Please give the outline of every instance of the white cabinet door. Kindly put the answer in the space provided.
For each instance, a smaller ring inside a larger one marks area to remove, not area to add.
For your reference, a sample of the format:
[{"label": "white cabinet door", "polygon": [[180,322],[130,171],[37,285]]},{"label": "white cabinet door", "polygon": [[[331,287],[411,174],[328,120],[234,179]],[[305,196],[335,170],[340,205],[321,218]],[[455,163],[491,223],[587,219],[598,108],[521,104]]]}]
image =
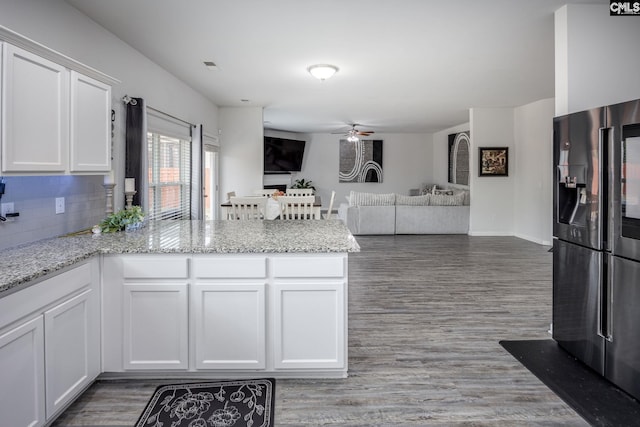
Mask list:
[{"label": "white cabinet door", "polygon": [[43,324],[42,315],[0,335],[0,425],[20,427],[29,426],[33,427],[43,425],[45,418],[44,363],[44,356]]},{"label": "white cabinet door", "polygon": [[167,283],[125,283],[123,287],[123,317],[124,334],[123,339],[124,369],[136,370],[147,369],[188,369],[188,311],[187,284]]},{"label": "white cabinet door", "polygon": [[296,283],[275,283],[273,301],[274,307],[274,368],[279,369],[338,368],[345,368],[346,336],[345,325],[345,304],[344,300],[345,286],[344,282],[321,282],[303,281]]},{"label": "white cabinet door", "polygon": [[67,169],[68,159],[69,121],[68,113],[69,109],[69,73],[67,68],[6,43],[3,50],[2,77],[2,137],[2,170],[6,172],[63,172]]},{"label": "white cabinet door", "polygon": [[264,369],[266,365],[266,349],[265,333],[266,329],[265,304],[265,291],[266,283],[196,283],[192,289],[192,309],[194,329],[195,369]]},{"label": "white cabinet door", "polygon": [[71,88],[70,147],[70,172],[90,172],[111,171],[111,125],[110,121],[111,103],[111,87],[103,83],[71,70],[70,84]]},{"label": "white cabinet door", "polygon": [[82,293],[48,310],[44,314],[45,333],[46,397],[46,413],[49,418],[64,407],[98,376],[100,369],[100,344],[99,309],[95,299],[98,295],[95,291],[88,289]]}]

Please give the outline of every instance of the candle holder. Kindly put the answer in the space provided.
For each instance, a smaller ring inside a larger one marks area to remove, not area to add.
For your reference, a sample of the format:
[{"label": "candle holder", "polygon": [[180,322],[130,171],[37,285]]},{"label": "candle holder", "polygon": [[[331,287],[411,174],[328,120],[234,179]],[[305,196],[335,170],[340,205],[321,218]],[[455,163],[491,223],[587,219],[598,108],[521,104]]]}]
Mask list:
[{"label": "candle holder", "polygon": [[126,207],[128,209],[132,207],[133,200],[133,196],[138,192],[134,190],[135,191],[125,191]]},{"label": "candle holder", "polygon": [[105,213],[108,215],[113,213],[114,211],[114,188],[116,184],[112,183],[104,183],[103,186],[105,188],[106,200]]}]

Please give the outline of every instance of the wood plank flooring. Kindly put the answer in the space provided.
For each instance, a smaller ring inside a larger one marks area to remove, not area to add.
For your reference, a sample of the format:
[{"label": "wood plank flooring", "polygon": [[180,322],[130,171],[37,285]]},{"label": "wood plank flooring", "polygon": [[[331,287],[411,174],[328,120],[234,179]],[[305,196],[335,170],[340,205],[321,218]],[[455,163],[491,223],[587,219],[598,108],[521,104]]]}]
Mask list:
[{"label": "wood plank flooring", "polygon": [[[276,426],[583,426],[588,424],[501,347],[497,341],[504,339],[547,339],[551,315],[551,255],[546,247],[512,237],[473,237],[461,235],[441,236],[357,236],[362,251],[349,257],[349,378],[338,380],[276,380]],[[56,426],[132,426],[160,381],[97,381],[54,425]]]}]

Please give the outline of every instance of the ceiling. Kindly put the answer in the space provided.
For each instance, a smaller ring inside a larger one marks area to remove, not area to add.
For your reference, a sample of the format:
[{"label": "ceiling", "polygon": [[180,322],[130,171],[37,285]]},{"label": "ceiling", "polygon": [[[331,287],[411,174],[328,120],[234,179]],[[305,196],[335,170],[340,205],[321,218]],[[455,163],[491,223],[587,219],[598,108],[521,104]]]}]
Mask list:
[{"label": "ceiling", "polygon": [[[65,0],[219,106],[264,107],[265,128],[295,132],[322,133],[345,129],[351,123],[362,123],[362,129],[385,133],[408,132],[435,132],[468,121],[468,109],[474,107],[513,107],[554,96],[554,11],[568,3],[602,3],[603,15],[608,15],[608,2],[600,0],[385,0]],[[307,67],[318,62],[339,66],[339,72],[330,80],[320,81],[308,75]],[[207,70],[202,61],[214,61],[218,70]]]}]

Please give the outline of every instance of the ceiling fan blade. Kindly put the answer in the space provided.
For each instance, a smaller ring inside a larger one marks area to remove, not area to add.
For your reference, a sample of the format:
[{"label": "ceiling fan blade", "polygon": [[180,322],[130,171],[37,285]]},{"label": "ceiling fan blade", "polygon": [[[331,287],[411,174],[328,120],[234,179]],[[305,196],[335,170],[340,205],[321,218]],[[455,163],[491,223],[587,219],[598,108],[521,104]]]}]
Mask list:
[{"label": "ceiling fan blade", "polygon": [[376,132],[372,131],[357,131],[357,135],[366,136],[368,136]]}]

